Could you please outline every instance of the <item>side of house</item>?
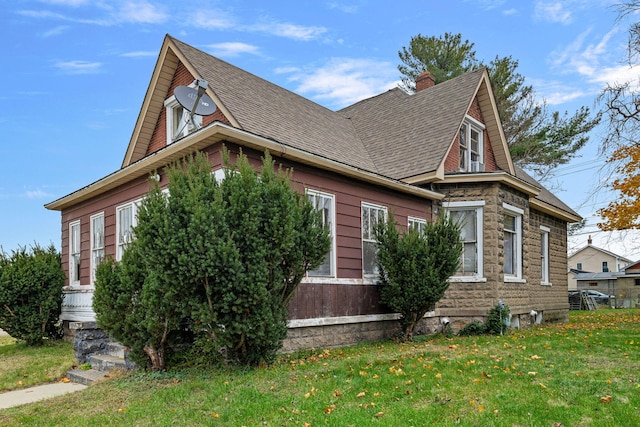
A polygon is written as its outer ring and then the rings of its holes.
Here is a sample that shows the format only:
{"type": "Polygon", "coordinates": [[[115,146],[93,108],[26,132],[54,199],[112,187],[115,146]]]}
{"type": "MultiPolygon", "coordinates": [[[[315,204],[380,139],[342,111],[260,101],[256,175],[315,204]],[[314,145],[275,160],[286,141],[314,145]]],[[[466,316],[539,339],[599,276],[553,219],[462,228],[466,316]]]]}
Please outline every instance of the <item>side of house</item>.
{"type": "Polygon", "coordinates": [[[312,199],[331,228],[333,247],[324,265],[306,275],[289,306],[289,336],[284,350],[341,345],[387,337],[394,332],[396,315],[380,304],[376,281],[374,223],[393,213],[400,227],[419,226],[437,215],[451,215],[462,224],[464,247],[460,268],[444,298],[425,319],[422,332],[434,332],[440,328],[440,317],[449,317],[456,328],[472,320],[479,320],[500,300],[511,307],[513,326],[522,326],[537,321],[564,321],[568,313],[566,268],[567,222],[578,221],[578,215],[511,162],[486,70],[478,70],[435,86],[427,74],[420,76],[419,92],[409,95],[397,88],[334,112],[167,36],[164,42],[121,169],[46,206],[61,212],[63,266],[68,275],[62,319],[69,332],[96,318],[91,307],[95,268],[107,255],[119,259],[133,236],[137,205],[148,189],[150,177],[166,187],[165,166],[197,150],[207,152],[214,174],[221,170],[223,145],[234,154],[242,150],[256,166],[267,149],[278,164],[293,169],[292,185],[312,199]],[[176,87],[189,85],[201,78],[208,81],[207,93],[216,104],[216,113],[191,121],[173,94],[176,87]]]}
{"type": "Polygon", "coordinates": [[[576,278],[576,273],[571,271],[571,269],[583,272],[596,273],[615,273],[623,271],[626,266],[632,263],[631,260],[619,255],[593,245],[591,236],[589,236],[587,245],[570,254],[568,258],[568,280],[569,290],[574,290],[581,289],[576,278]]]}

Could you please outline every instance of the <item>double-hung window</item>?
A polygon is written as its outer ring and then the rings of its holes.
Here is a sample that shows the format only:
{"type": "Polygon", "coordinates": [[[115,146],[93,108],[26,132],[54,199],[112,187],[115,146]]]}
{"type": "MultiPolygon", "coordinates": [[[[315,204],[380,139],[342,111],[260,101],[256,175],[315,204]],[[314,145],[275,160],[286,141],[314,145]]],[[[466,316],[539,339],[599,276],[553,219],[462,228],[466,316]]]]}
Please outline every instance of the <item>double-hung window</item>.
{"type": "Polygon", "coordinates": [[[521,209],[504,203],[503,230],[504,256],[504,271],[505,281],[522,279],[522,218],[524,211],[521,209]]]}
{"type": "MultiPolygon", "coordinates": [[[[164,105],[166,109],[166,122],[167,144],[170,144],[176,140],[188,135],[189,134],[202,127],[202,116],[198,115],[193,115],[179,104],[174,95],[172,96],[164,101],[164,105]]],[[[193,87],[193,84],[189,86],[193,87]]]]}
{"type": "Polygon", "coordinates": [[[378,276],[377,253],[377,241],[375,235],[375,231],[378,224],[386,221],[387,212],[387,208],[383,206],[366,203],[362,203],[362,256],[363,272],[364,276],[378,276]]]}
{"type": "Polygon", "coordinates": [[[95,283],[95,275],[97,267],[104,259],[104,213],[98,213],[100,214],[93,215],[90,220],[91,236],[91,283],[95,283]]]}
{"type": "Polygon", "coordinates": [[[121,260],[126,247],[133,239],[133,228],[136,224],[136,207],[135,203],[131,202],[116,208],[116,260],[121,260]]]}
{"type": "Polygon", "coordinates": [[[424,233],[424,231],[426,224],[426,220],[424,219],[409,216],[408,219],[408,229],[411,230],[417,230],[420,234],[424,233]]]}
{"type": "Polygon", "coordinates": [[[483,277],[483,213],[484,201],[473,201],[465,202],[461,201],[444,203],[443,206],[454,222],[460,226],[461,238],[463,245],[459,267],[454,277],[468,277],[470,281],[483,277]]]}
{"type": "Polygon", "coordinates": [[[332,242],[330,251],[326,255],[324,262],[320,266],[313,270],[308,271],[308,276],[333,277],[335,276],[335,203],[335,199],[334,195],[313,190],[306,189],[306,193],[314,208],[321,213],[322,223],[325,228],[329,230],[332,242]]]}
{"type": "Polygon", "coordinates": [[[80,285],[81,254],[81,235],[80,220],[69,223],[69,279],[70,285],[80,285]]]}
{"type": "Polygon", "coordinates": [[[540,226],[540,243],[541,251],[540,249],[541,269],[541,284],[546,285],[550,285],[550,270],[549,247],[549,242],[550,228],[544,226],[540,226]]]}
{"type": "Polygon", "coordinates": [[[459,170],[465,172],[484,172],[484,144],[483,137],[484,125],[468,116],[460,127],[459,134],[459,170]]]}

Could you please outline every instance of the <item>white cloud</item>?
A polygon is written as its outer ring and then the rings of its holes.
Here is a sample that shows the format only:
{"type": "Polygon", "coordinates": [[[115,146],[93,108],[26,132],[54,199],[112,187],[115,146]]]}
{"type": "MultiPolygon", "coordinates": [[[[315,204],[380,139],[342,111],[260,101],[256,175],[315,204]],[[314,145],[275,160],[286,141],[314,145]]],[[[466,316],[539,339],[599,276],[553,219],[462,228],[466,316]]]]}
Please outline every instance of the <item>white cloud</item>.
{"type": "Polygon", "coordinates": [[[507,9],[502,12],[503,15],[508,16],[512,16],[518,14],[518,10],[515,8],[510,8],[512,9],[507,9]]]}
{"type": "Polygon", "coordinates": [[[255,55],[259,54],[259,47],[240,42],[226,42],[224,43],[220,43],[207,45],[206,47],[211,50],[212,54],[216,56],[227,57],[234,57],[246,53],[255,55]]]}
{"type": "Polygon", "coordinates": [[[47,31],[42,34],[43,37],[46,38],[54,36],[61,34],[71,27],[65,25],[61,25],[53,28],[47,31]]]}
{"type": "Polygon", "coordinates": [[[206,10],[198,11],[192,14],[187,24],[200,28],[211,29],[227,29],[235,26],[235,18],[230,13],[217,9],[206,10]]]}
{"type": "Polygon", "coordinates": [[[118,21],[121,22],[135,23],[156,24],[163,23],[168,19],[168,15],[159,7],[145,0],[140,1],[127,1],[121,5],[116,15],[118,21]]]}
{"type": "Polygon", "coordinates": [[[540,1],[535,4],[534,13],[534,18],[540,20],[556,23],[560,23],[566,25],[572,22],[573,19],[571,11],[567,10],[561,1],[551,2],[544,2],[540,1]]]}
{"type": "Polygon", "coordinates": [[[99,62],[92,62],[80,60],[74,60],[70,61],[60,61],[54,64],[54,67],[58,69],[66,74],[92,74],[99,73],[103,64],[99,62]]]}
{"type": "Polygon", "coordinates": [[[88,4],[88,0],[39,0],[42,2],[47,4],[58,5],[76,7],[88,4]]]}
{"type": "Polygon", "coordinates": [[[153,51],[131,51],[133,52],[128,52],[120,54],[120,56],[125,57],[152,57],[157,56],[157,52],[153,51]]]}
{"type": "Polygon", "coordinates": [[[332,58],[322,67],[312,70],[296,72],[289,79],[298,83],[296,91],[319,100],[327,101],[335,107],[340,108],[366,98],[370,97],[397,86],[399,82],[396,78],[397,72],[392,63],[364,59],[332,58]]]}
{"type": "Polygon", "coordinates": [[[260,32],[273,35],[297,40],[306,41],[316,39],[327,31],[326,27],[310,26],[303,26],[289,23],[267,22],[262,22],[260,23],[244,27],[243,29],[250,32],[260,32]]]}
{"type": "Polygon", "coordinates": [[[34,199],[49,198],[53,197],[53,195],[44,191],[40,189],[35,189],[37,190],[28,190],[22,195],[25,197],[29,199],[34,199]]]}
{"type": "Polygon", "coordinates": [[[359,7],[356,5],[350,5],[334,1],[327,3],[327,5],[328,9],[338,10],[345,13],[351,13],[349,14],[355,13],[358,11],[359,7]]]}

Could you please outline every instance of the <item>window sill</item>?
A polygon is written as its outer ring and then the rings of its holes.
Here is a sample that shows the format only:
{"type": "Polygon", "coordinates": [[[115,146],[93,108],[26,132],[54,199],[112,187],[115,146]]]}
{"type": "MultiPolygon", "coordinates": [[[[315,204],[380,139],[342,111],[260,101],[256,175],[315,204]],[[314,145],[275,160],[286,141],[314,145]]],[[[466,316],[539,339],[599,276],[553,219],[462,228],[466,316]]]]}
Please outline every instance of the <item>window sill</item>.
{"type": "Polygon", "coordinates": [[[540,285],[543,286],[552,286],[552,283],[550,282],[540,282],[540,285]]]}
{"type": "Polygon", "coordinates": [[[483,277],[475,276],[453,276],[449,278],[449,282],[452,283],[476,283],[487,282],[487,279],[483,277]]]}
{"type": "Polygon", "coordinates": [[[523,283],[521,284],[527,283],[526,279],[519,278],[515,277],[509,277],[505,276],[504,278],[504,282],[507,283],[523,283]]]}

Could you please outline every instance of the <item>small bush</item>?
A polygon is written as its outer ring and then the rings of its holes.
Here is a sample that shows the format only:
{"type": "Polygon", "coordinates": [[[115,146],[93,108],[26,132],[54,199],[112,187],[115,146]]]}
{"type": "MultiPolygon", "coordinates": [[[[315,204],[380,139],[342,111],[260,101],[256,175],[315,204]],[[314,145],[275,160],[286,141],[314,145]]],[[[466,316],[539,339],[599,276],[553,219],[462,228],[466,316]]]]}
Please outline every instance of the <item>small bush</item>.
{"type": "Polygon", "coordinates": [[[458,333],[459,336],[474,336],[487,334],[490,335],[500,335],[506,330],[505,319],[507,319],[510,312],[509,307],[505,305],[497,305],[491,308],[484,323],[474,321],[466,325],[458,333]]]}
{"type": "Polygon", "coordinates": [[[11,257],[4,253],[0,253],[0,327],[16,339],[25,341],[28,346],[41,345],[44,337],[55,338],[60,338],[59,317],[61,312],[62,298],[62,289],[65,279],[65,275],[61,267],[61,257],[53,245],[43,248],[36,244],[28,251],[25,247],[12,252],[11,257]]]}
{"type": "Polygon", "coordinates": [[[472,321],[472,322],[464,326],[458,333],[459,336],[474,336],[481,335],[485,333],[485,326],[483,323],[476,321],[472,321]]]}

